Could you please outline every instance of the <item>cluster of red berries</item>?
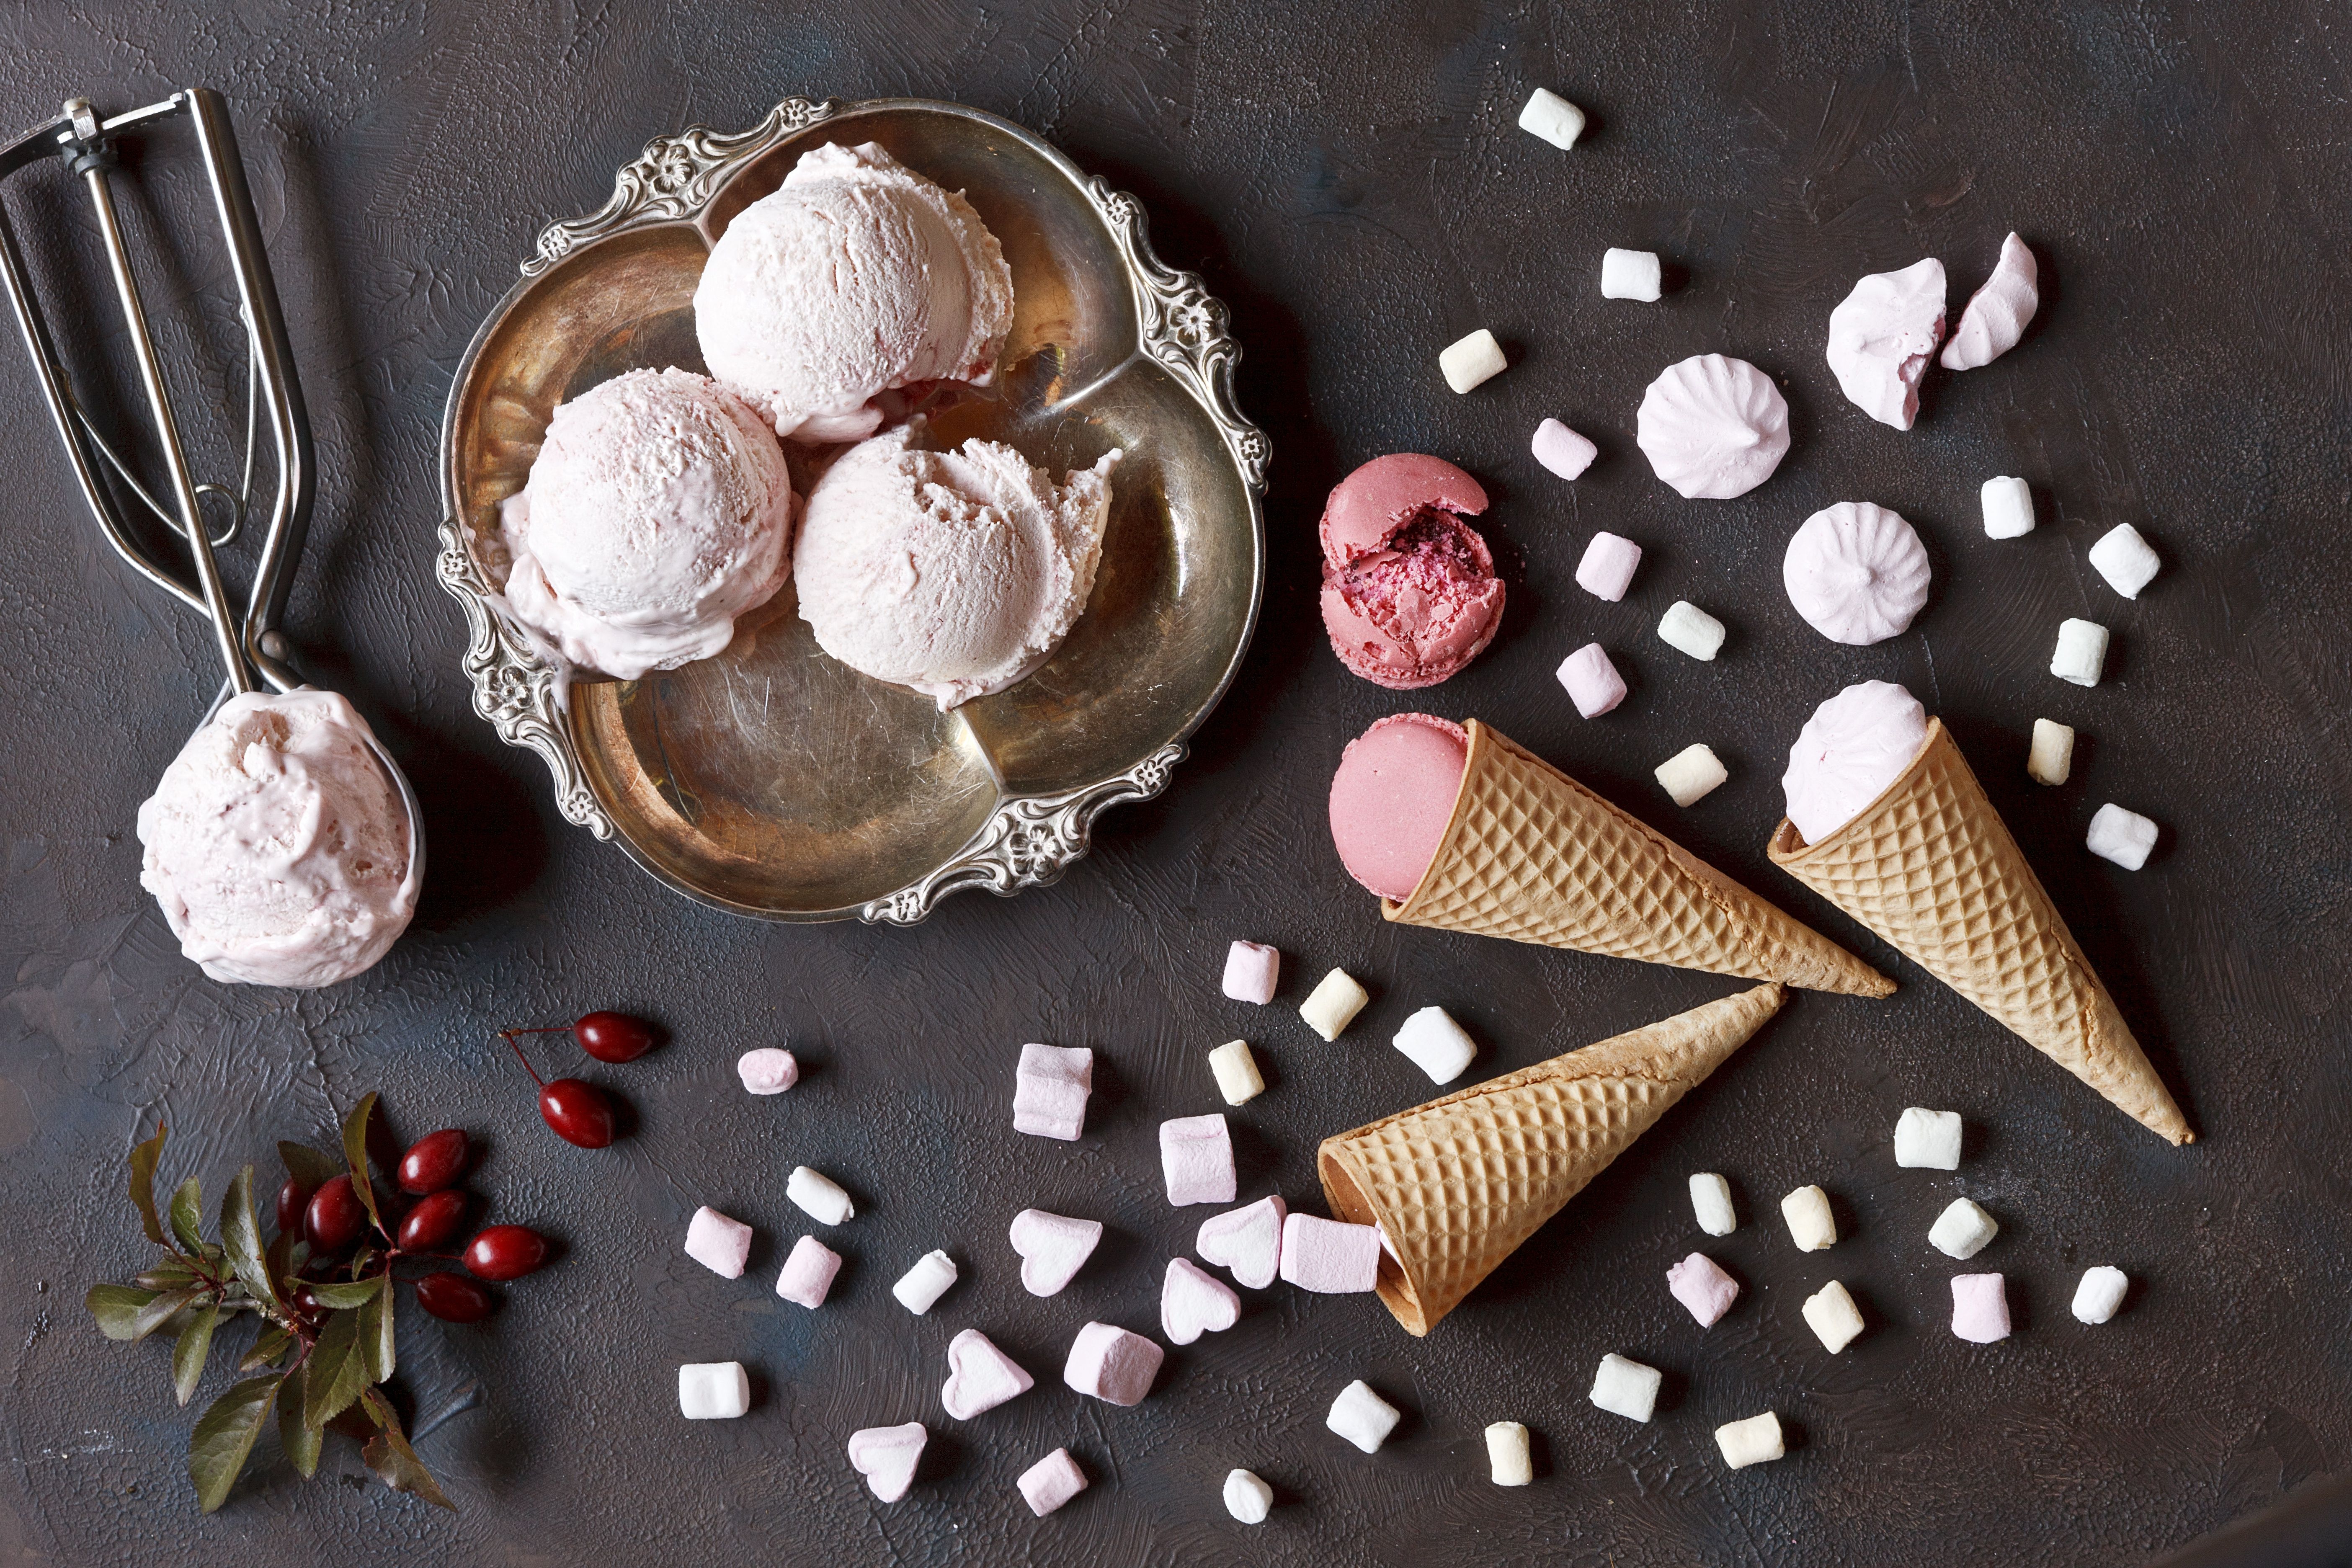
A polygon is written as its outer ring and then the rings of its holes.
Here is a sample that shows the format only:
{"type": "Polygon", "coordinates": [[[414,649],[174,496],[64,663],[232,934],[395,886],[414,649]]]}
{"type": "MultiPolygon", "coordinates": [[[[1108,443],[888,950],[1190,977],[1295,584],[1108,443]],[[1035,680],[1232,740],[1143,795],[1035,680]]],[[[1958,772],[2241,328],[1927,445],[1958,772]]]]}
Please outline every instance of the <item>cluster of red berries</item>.
{"type": "Polygon", "coordinates": [[[573,1077],[543,1081],[522,1054],[519,1036],[571,1032],[589,1057],[609,1064],[624,1064],[638,1058],[656,1042],[653,1026],[641,1020],[611,1011],[599,1011],[587,1014],[572,1026],[533,1029],[509,1029],[499,1031],[540,1088],[539,1105],[543,1119],[559,1136],[578,1147],[594,1149],[609,1146],[615,1135],[615,1111],[610,1097],[601,1088],[573,1077]]]}

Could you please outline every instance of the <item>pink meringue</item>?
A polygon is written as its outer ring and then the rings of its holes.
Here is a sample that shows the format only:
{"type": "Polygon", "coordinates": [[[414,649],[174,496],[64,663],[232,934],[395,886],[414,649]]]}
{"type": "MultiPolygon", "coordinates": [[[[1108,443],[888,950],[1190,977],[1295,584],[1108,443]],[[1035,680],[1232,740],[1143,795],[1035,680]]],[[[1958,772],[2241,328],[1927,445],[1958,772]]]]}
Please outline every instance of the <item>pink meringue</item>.
{"type": "Polygon", "coordinates": [[[1910,429],[1917,413],[1917,386],[1942,335],[1945,321],[1946,278],[1942,264],[1930,257],[1899,271],[1864,276],[1830,316],[1826,357],[1845,395],[1874,419],[1899,429],[1910,429]]]}
{"type": "Polygon", "coordinates": [[[1843,826],[1902,775],[1927,742],[1927,721],[1924,707],[1901,685],[1875,680],[1851,686],[1818,707],[1790,750],[1789,768],[1782,779],[1789,819],[1808,844],[1819,843],[1843,826]]]}
{"type": "Polygon", "coordinates": [[[1670,365],[1647,389],[1637,416],[1637,441],[1659,479],[1686,498],[1729,499],[1747,493],[1769,478],[1790,447],[1787,403],[1767,375],[1749,363],[1718,354],[1706,354],[1670,365]]]}
{"type": "Polygon", "coordinates": [[[1870,502],[1839,502],[1811,516],[1791,539],[1784,557],[1784,584],[1791,603],[1809,624],[1832,641],[1850,646],[1873,645],[1905,632],[1927,600],[1931,574],[1928,557],[1914,528],[1899,514],[1870,502]]]}
{"type": "Polygon", "coordinates": [[[1983,366],[2015,346],[2039,306],[2038,267],[2032,252],[2014,231],[2005,237],[1997,265],[1986,282],[1971,296],[1941,355],[1940,363],[1948,370],[1962,371],[1983,366]]]}

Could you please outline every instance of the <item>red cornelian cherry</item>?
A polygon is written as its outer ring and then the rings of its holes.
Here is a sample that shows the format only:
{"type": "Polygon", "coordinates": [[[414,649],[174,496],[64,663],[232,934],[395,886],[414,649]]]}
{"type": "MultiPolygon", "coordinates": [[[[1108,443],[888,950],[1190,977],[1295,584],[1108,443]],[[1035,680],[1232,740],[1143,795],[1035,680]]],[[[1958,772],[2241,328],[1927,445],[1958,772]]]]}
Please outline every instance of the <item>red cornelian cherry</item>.
{"type": "Polygon", "coordinates": [[[438,1271],[420,1277],[415,1283],[417,1303],[428,1313],[447,1322],[476,1323],[488,1315],[494,1304],[490,1293],[474,1280],[454,1271],[438,1271]]]}
{"type": "Polygon", "coordinates": [[[467,1268],[479,1278],[502,1282],[519,1279],[534,1271],[545,1262],[549,1249],[546,1240],[536,1232],[519,1225],[502,1225],[487,1228],[477,1235],[465,1249],[464,1259],[467,1268]]]}
{"type": "Polygon", "coordinates": [[[395,1233],[396,1244],[402,1252],[429,1252],[445,1245],[455,1236],[464,1220],[468,1204],[468,1194],[455,1189],[435,1193],[420,1200],[401,1221],[395,1233]]]}
{"type": "Polygon", "coordinates": [[[401,1158],[396,1173],[398,1186],[405,1193],[419,1195],[436,1194],[453,1185],[463,1173],[472,1152],[466,1131],[455,1128],[430,1132],[412,1144],[401,1158]]]}
{"type": "Polygon", "coordinates": [[[276,1202],[277,1228],[280,1234],[300,1236],[305,1210],[313,1194],[313,1190],[290,1175],[278,1191],[276,1202]]]}
{"type": "Polygon", "coordinates": [[[651,1048],[656,1039],[652,1026],[641,1019],[615,1012],[601,1010],[583,1015],[572,1026],[573,1033],[585,1052],[594,1058],[613,1065],[633,1061],[651,1048]]]}
{"type": "Polygon", "coordinates": [[[580,1148],[597,1149],[606,1147],[614,1140],[615,1121],[612,1102],[600,1088],[577,1079],[541,1079],[521,1051],[516,1035],[531,1031],[507,1031],[500,1032],[540,1089],[539,1102],[541,1117],[560,1137],[580,1148]]]}
{"type": "Polygon", "coordinates": [[[357,1240],[368,1224],[368,1216],[347,1173],[332,1177],[312,1195],[305,1210],[304,1233],[314,1250],[326,1253],[339,1252],[357,1240]]]}

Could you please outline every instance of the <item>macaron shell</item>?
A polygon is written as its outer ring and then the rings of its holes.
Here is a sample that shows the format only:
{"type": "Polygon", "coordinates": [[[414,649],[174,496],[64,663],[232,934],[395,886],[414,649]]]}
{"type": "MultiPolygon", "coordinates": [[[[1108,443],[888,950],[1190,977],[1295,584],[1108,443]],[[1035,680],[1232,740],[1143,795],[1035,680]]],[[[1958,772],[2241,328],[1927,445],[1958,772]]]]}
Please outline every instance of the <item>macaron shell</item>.
{"type": "Polygon", "coordinates": [[[1347,747],[1334,777],[1328,802],[1333,843],[1350,875],[1370,891],[1398,902],[1409,898],[1425,872],[1452,815],[1466,758],[1468,734],[1461,726],[1431,715],[1406,712],[1380,720],[1347,747]]]}
{"type": "Polygon", "coordinates": [[[1500,624],[1506,595],[1505,584],[1495,575],[1491,552],[1476,531],[1444,509],[1423,509],[1402,529],[1391,532],[1381,548],[1345,563],[1327,559],[1320,601],[1325,625],[1336,654],[1354,674],[1391,689],[1417,689],[1443,682],[1465,667],[1489,646],[1500,624]]]}
{"type": "Polygon", "coordinates": [[[1344,564],[1386,545],[1389,538],[1426,510],[1436,509],[1459,515],[1476,516],[1489,505],[1484,488],[1471,476],[1448,461],[1423,454],[1399,453],[1374,458],[1351,472],[1330,492],[1318,532],[1326,563],[1344,564]]]}

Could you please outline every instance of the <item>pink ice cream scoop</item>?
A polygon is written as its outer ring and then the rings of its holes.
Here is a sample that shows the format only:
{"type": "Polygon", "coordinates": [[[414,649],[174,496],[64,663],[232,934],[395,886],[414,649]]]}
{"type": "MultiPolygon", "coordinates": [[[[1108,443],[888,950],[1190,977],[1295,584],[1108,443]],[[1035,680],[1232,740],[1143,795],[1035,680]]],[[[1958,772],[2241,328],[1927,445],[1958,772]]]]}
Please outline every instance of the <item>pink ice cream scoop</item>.
{"type": "Polygon", "coordinates": [[[1463,668],[1488,647],[1499,626],[1506,594],[1485,541],[1463,518],[1484,512],[1487,498],[1476,479],[1443,459],[1417,454],[1396,454],[1374,459],[1351,473],[1332,491],[1319,529],[1325,566],[1320,607],[1334,650],[1352,673],[1391,689],[1415,689],[1441,683],[1463,668]]]}
{"type": "Polygon", "coordinates": [[[1407,713],[1384,717],[1347,747],[1332,782],[1328,810],[1334,845],[1350,875],[1368,889],[1394,902],[1409,900],[1434,855],[1454,805],[1467,755],[1468,735],[1460,725],[1427,714],[1407,713]]]}
{"type": "Polygon", "coordinates": [[[1927,717],[1922,705],[1901,685],[1874,680],[1851,686],[1818,707],[1792,747],[1783,781],[1789,819],[1808,844],[1819,843],[1850,821],[1901,775],[1927,744],[1927,717]]]}
{"type": "Polygon", "coordinates": [[[1793,605],[1809,624],[1832,641],[1850,646],[1869,646],[1904,633],[1927,601],[1932,571],[1925,548],[1912,526],[1897,513],[1869,502],[1839,502],[1811,516],[1791,539],[1784,557],[1784,585],[1793,605]]]}
{"type": "Polygon", "coordinates": [[[1876,421],[1907,431],[1917,413],[1919,384],[1944,332],[1947,283],[1943,264],[1930,257],[1899,271],[1864,276],[1830,316],[1826,358],[1845,395],[1876,421]]]}
{"type": "Polygon", "coordinates": [[[2039,307],[2038,266],[2032,252],[2015,232],[2006,236],[1996,268],[1982,287],[1970,298],[1944,350],[1940,362],[1947,370],[1961,371],[1983,366],[2014,347],[2039,307]]]}
{"type": "Polygon", "coordinates": [[[1770,477],[1790,448],[1789,412],[1785,399],[1764,373],[1749,363],[1717,353],[1691,357],[1666,368],[1647,389],[1637,414],[1637,440],[1658,479],[1686,498],[1731,499],[1750,491],[1770,477]]]}

